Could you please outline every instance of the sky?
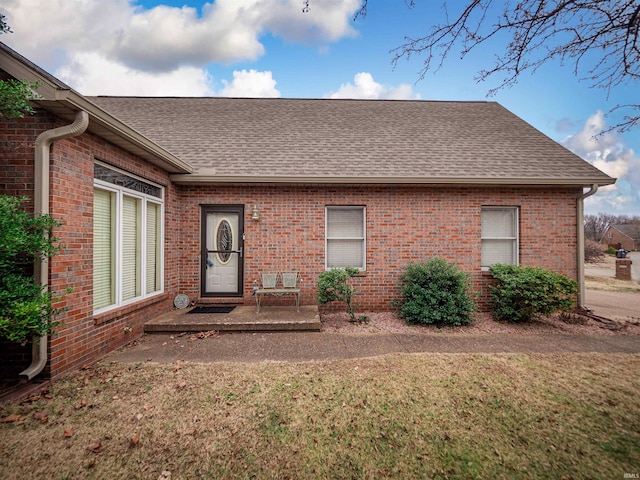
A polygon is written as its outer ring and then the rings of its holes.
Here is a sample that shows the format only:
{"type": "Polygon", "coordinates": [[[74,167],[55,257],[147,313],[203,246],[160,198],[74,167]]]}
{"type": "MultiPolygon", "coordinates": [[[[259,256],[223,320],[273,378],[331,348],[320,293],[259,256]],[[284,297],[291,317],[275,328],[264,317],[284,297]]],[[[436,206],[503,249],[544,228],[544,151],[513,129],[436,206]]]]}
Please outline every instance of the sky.
{"type": "MultiPolygon", "coordinates": [[[[610,112],[616,105],[640,103],[640,83],[621,85],[609,91],[595,88],[575,74],[573,66],[549,62],[532,74],[524,72],[517,84],[488,97],[487,93],[501,83],[501,76],[477,83],[479,70],[493,66],[496,54],[509,40],[499,36],[462,59],[455,48],[439,70],[428,72],[422,80],[418,79],[424,58],[417,55],[392,65],[393,50],[405,43],[405,38],[424,35],[432,25],[445,21],[443,2],[418,0],[415,8],[408,8],[404,0],[370,0],[366,16],[353,19],[361,0],[310,0],[309,12],[304,13],[302,0],[217,0],[208,2],[193,0],[3,0],[0,9],[14,33],[0,35],[0,40],[84,95],[272,97],[293,98],[337,98],[495,101],[619,181],[585,200],[585,214],[640,215],[640,126],[626,133],[615,132],[594,136],[622,119],[621,111],[610,112]]],[[[464,2],[449,2],[451,17],[464,2]]]]}

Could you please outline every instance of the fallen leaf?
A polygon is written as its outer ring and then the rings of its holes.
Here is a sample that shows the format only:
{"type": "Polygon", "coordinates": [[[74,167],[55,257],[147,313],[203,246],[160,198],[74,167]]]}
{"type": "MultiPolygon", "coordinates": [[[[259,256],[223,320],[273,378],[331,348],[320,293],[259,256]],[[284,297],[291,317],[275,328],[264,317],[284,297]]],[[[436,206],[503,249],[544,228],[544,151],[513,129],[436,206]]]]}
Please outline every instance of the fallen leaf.
{"type": "Polygon", "coordinates": [[[235,435],[239,430],[238,428],[234,428],[231,432],[231,435],[235,435]]]}
{"type": "Polygon", "coordinates": [[[131,436],[130,441],[130,446],[133,447],[137,446],[139,442],[139,435],[136,433],[135,433],[131,436]]]}
{"type": "Polygon", "coordinates": [[[16,414],[11,414],[6,417],[2,418],[0,421],[0,423],[13,423],[21,421],[24,417],[21,416],[16,414]]]}
{"type": "Polygon", "coordinates": [[[185,382],[182,382],[178,383],[176,387],[179,389],[183,389],[185,388],[187,384],[185,382]]]}
{"type": "Polygon", "coordinates": [[[96,442],[91,444],[86,447],[86,450],[91,452],[94,453],[99,453],[102,446],[100,442],[96,442]]]}
{"type": "Polygon", "coordinates": [[[64,438],[69,438],[73,437],[74,433],[74,431],[72,428],[68,428],[70,429],[65,430],[63,436],[64,434],[64,438]]]}
{"type": "Polygon", "coordinates": [[[36,411],[33,415],[33,418],[42,422],[43,423],[47,423],[48,421],[48,417],[45,412],[40,411],[36,411]]]}

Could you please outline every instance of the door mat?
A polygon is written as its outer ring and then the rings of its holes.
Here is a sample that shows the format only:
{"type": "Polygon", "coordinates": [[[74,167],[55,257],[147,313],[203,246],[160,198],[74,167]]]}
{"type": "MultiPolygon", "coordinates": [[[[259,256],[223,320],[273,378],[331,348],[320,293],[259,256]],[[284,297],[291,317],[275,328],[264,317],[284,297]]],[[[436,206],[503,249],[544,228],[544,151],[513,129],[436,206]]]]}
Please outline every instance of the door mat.
{"type": "Polygon", "coordinates": [[[187,312],[190,314],[202,314],[229,313],[235,309],[235,306],[198,306],[187,312]]]}

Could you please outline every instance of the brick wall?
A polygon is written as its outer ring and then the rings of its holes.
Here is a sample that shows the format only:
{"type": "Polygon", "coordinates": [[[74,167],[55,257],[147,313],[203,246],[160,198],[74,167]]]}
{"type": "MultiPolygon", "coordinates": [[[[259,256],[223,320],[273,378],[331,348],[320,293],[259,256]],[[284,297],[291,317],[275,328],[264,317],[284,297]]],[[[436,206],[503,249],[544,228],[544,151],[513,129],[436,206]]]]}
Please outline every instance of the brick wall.
{"type": "Polygon", "coordinates": [[[170,184],[166,172],[86,132],[81,136],[55,142],[51,152],[51,214],[64,224],[54,232],[65,246],[62,254],[50,260],[51,290],[62,293],[68,286],[74,290],[57,305],[66,309],[59,317],[62,323],[50,343],[50,374],[53,378],[63,372],[90,362],[142,335],[144,322],[149,318],[171,309],[171,301],[177,290],[178,264],[171,241],[176,235],[175,227],[176,207],[175,190],[170,184]],[[93,292],[92,258],[93,246],[93,177],[94,159],[98,159],[133,174],[165,186],[166,235],[165,252],[165,293],[94,317],[92,296],[93,292]],[[125,327],[132,328],[132,333],[125,333],[125,327]]]}
{"type": "MultiPolygon", "coordinates": [[[[64,246],[62,253],[50,260],[50,290],[62,294],[68,287],[73,290],[54,306],[66,310],[55,318],[62,323],[49,341],[49,362],[45,374],[53,378],[69,370],[91,362],[142,334],[144,321],[172,308],[172,299],[177,291],[179,260],[173,241],[177,234],[177,203],[175,187],[171,185],[165,172],[86,132],[81,136],[54,142],[51,151],[50,214],[63,224],[53,231],[64,246]],[[93,284],[92,270],[93,232],[93,168],[95,157],[134,174],[165,186],[166,241],[165,246],[165,294],[94,317],[92,304],[93,284]],[[125,333],[125,327],[133,328],[130,334],[125,333]]],[[[0,124],[0,194],[27,195],[32,199],[28,207],[32,209],[34,168],[34,140],[40,132],[66,124],[46,113],[40,112],[34,116],[0,124]]],[[[3,344],[0,360],[12,362],[11,376],[30,365],[30,347],[8,347],[3,344]]]]}
{"type": "Polygon", "coordinates": [[[27,206],[32,209],[34,178],[34,141],[41,132],[54,127],[54,117],[40,110],[37,114],[20,119],[9,121],[0,120],[0,194],[29,197],[31,201],[27,206]]]}
{"type": "Polygon", "coordinates": [[[481,271],[481,206],[516,206],[520,208],[520,260],[521,264],[548,268],[576,278],[576,201],[581,189],[560,189],[407,186],[403,187],[375,186],[287,186],[240,187],[218,186],[214,187],[181,187],[180,192],[180,247],[182,267],[180,290],[192,297],[198,297],[200,286],[200,205],[241,204],[245,206],[244,303],[252,303],[251,289],[260,271],[299,271],[302,276],[302,303],[315,305],[317,276],[324,270],[325,205],[366,205],[367,245],[367,272],[354,280],[360,293],[357,302],[365,309],[386,309],[399,294],[399,279],[407,263],[423,261],[436,256],[444,258],[471,274],[475,290],[486,300],[487,274],[481,271]],[[254,203],[259,208],[260,221],[250,220],[254,203]]]}

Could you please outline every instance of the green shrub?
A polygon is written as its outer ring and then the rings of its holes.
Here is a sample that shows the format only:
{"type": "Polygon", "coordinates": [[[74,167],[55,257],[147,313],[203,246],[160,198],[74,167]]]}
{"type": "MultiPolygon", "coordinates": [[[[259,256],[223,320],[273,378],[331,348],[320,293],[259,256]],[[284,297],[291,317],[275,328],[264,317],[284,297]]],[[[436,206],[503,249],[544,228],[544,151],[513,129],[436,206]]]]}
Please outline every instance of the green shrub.
{"type": "Polygon", "coordinates": [[[22,118],[27,114],[32,114],[34,111],[29,102],[38,97],[34,90],[38,88],[38,82],[25,82],[11,79],[9,80],[0,80],[0,118],[9,119],[22,118]]]}
{"type": "Polygon", "coordinates": [[[402,299],[396,303],[400,308],[399,315],[409,323],[424,324],[453,325],[457,326],[467,324],[473,320],[471,313],[476,310],[475,302],[468,292],[470,285],[469,275],[461,271],[457,266],[449,264],[443,259],[435,258],[426,263],[412,264],[408,265],[402,278],[403,284],[401,288],[402,299]]]}
{"type": "Polygon", "coordinates": [[[608,247],[605,253],[611,255],[615,255],[617,252],[617,250],[613,247],[608,247]]]}
{"type": "Polygon", "coordinates": [[[8,196],[0,196],[0,269],[0,337],[15,342],[23,343],[32,338],[50,333],[57,325],[51,318],[60,311],[52,306],[56,299],[40,285],[36,283],[33,273],[34,266],[37,261],[57,254],[59,250],[56,237],[51,237],[52,228],[58,224],[49,215],[33,216],[22,208],[22,204],[27,199],[8,196]]]}
{"type": "Polygon", "coordinates": [[[342,301],[346,302],[348,313],[352,322],[368,322],[368,317],[362,316],[356,318],[355,311],[356,306],[352,303],[356,292],[355,288],[350,283],[351,278],[359,273],[358,269],[351,267],[345,268],[336,268],[323,272],[319,275],[318,288],[318,300],[321,305],[335,301],[342,301]]]}
{"type": "Polygon", "coordinates": [[[563,275],[540,268],[497,264],[490,267],[490,273],[497,282],[489,287],[492,301],[492,311],[495,319],[516,322],[523,322],[531,320],[539,315],[548,315],[557,311],[568,312],[572,310],[578,289],[577,282],[563,275]]]}

